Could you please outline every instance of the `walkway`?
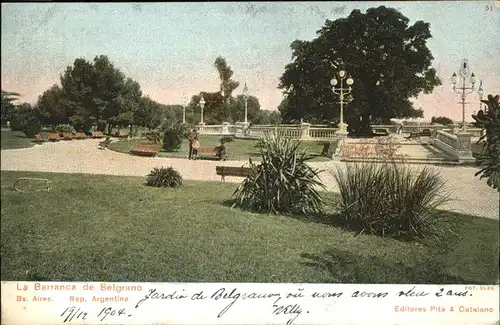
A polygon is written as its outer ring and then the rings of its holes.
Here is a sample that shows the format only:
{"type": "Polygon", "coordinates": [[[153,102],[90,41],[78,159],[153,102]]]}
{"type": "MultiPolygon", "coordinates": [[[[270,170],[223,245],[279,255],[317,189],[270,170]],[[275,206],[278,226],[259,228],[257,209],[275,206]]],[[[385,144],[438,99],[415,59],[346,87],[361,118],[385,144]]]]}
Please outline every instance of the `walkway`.
{"type": "MultiPolygon", "coordinates": [[[[107,150],[97,150],[98,138],[78,141],[63,141],[55,143],[46,143],[25,149],[1,150],[1,170],[99,174],[145,177],[154,167],[171,166],[180,172],[184,179],[210,181],[220,181],[220,177],[215,174],[215,165],[239,166],[246,165],[248,161],[217,161],[199,160],[193,161],[176,158],[151,158],[134,156],[107,150]]],[[[472,167],[458,166],[432,166],[438,170],[447,182],[447,187],[453,194],[453,202],[447,203],[446,209],[486,218],[498,219],[499,213],[499,193],[486,185],[485,180],[480,180],[473,174],[478,170],[472,167]]],[[[343,167],[344,163],[334,161],[310,163],[311,166],[327,171],[321,174],[321,178],[329,191],[339,192],[332,174],[338,166],[343,167]]],[[[227,177],[226,182],[240,182],[241,178],[227,177]]],[[[415,169],[424,167],[416,165],[415,169]]]]}

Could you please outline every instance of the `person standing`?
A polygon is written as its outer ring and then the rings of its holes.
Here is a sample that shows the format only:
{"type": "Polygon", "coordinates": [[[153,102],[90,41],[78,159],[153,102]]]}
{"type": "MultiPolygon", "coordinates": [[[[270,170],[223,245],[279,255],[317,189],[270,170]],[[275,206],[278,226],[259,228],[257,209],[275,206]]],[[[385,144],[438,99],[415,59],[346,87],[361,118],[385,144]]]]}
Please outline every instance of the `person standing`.
{"type": "Polygon", "coordinates": [[[193,144],[194,142],[197,138],[197,134],[195,129],[192,129],[189,135],[188,136],[189,152],[188,157],[189,161],[192,157],[193,155],[193,144]]]}
{"type": "Polygon", "coordinates": [[[200,146],[200,144],[198,140],[198,136],[196,135],[194,140],[192,144],[192,159],[196,160],[197,158],[198,150],[200,146]]]}

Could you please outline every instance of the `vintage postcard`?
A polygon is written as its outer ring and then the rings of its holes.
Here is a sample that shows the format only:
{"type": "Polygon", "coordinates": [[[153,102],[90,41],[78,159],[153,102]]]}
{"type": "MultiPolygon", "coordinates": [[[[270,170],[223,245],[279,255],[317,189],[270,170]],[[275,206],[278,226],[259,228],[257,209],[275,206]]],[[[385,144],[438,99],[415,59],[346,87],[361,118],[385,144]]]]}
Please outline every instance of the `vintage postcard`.
{"type": "Polygon", "coordinates": [[[492,324],[499,323],[500,83],[500,1],[313,2],[37,3],[7,2],[1,5],[1,324],[29,324],[492,324]]]}

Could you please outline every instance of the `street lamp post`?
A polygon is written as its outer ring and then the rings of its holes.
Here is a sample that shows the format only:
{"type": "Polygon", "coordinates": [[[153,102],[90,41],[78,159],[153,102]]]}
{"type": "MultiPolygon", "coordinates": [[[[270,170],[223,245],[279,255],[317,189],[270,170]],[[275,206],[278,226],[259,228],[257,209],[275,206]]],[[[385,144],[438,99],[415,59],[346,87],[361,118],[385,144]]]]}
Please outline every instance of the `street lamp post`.
{"type": "Polygon", "coordinates": [[[181,123],[185,124],[186,122],[186,108],[187,102],[185,94],[183,97],[182,108],[183,106],[183,122],[181,123]]]}
{"type": "Polygon", "coordinates": [[[459,88],[456,87],[457,79],[457,74],[453,73],[451,80],[453,85],[453,90],[457,93],[461,94],[461,102],[459,102],[462,106],[462,124],[461,131],[466,132],[465,115],[466,96],[474,92],[475,89],[474,86],[476,82],[476,78],[473,72],[471,74],[469,67],[467,59],[463,59],[459,73],[462,80],[462,86],[459,88]],[[471,87],[466,87],[466,79],[470,74],[470,79],[471,87]]]}
{"type": "Polygon", "coordinates": [[[248,92],[248,88],[246,82],[243,89],[243,95],[245,107],[245,112],[244,121],[245,125],[248,124],[247,114],[248,112],[248,96],[249,98],[248,92]]]}
{"type": "MultiPolygon", "coordinates": [[[[484,92],[482,84],[482,80],[480,80],[478,91],[479,97],[479,110],[482,110],[483,104],[482,102],[483,98],[484,92]]],[[[486,113],[485,111],[484,113],[486,113]]]]}
{"type": "Polygon", "coordinates": [[[203,118],[203,111],[205,103],[205,101],[202,96],[200,102],[199,100],[199,104],[201,109],[201,118],[200,125],[204,125],[205,124],[203,118]]]}
{"type": "Polygon", "coordinates": [[[343,108],[344,104],[344,96],[350,94],[352,90],[352,85],[354,81],[351,77],[347,77],[347,73],[343,70],[339,70],[338,75],[340,81],[334,76],[330,82],[333,87],[332,88],[333,93],[338,94],[340,98],[340,116],[339,131],[337,132],[339,135],[343,135],[347,134],[347,128],[344,122],[343,108]],[[344,80],[346,79],[347,88],[344,87],[344,80]],[[334,87],[338,84],[340,84],[339,88],[334,87]]]}

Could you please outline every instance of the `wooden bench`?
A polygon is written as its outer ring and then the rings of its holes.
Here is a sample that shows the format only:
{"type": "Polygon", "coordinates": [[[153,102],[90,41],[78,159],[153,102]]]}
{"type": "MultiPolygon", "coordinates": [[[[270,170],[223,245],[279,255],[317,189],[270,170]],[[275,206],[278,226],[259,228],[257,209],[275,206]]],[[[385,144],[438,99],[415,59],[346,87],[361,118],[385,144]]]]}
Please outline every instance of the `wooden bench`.
{"type": "Polygon", "coordinates": [[[77,132],[75,136],[73,137],[76,139],[85,139],[87,137],[85,133],[83,132],[77,132]]]}
{"type": "Polygon", "coordinates": [[[129,133],[127,133],[129,132],[119,131],[115,133],[115,136],[119,138],[127,138],[129,135],[129,133]]]}
{"type": "Polygon", "coordinates": [[[225,148],[221,148],[221,146],[217,146],[219,147],[202,147],[198,148],[197,154],[203,156],[217,157],[219,160],[226,160],[227,158],[227,152],[225,148]]]}
{"type": "Polygon", "coordinates": [[[135,144],[133,148],[130,152],[133,154],[143,156],[156,156],[160,151],[160,147],[159,145],[149,144],[135,144]]]}
{"type": "Polygon", "coordinates": [[[45,140],[40,134],[36,134],[35,137],[34,143],[35,142],[44,142],[45,140]]]}
{"type": "Polygon", "coordinates": [[[103,138],[104,136],[103,132],[97,131],[95,132],[90,133],[92,134],[92,138],[103,138]]]}
{"type": "Polygon", "coordinates": [[[223,166],[216,166],[216,174],[221,176],[221,182],[225,182],[225,176],[248,177],[250,174],[252,169],[248,167],[243,167],[223,166]]]}
{"type": "Polygon", "coordinates": [[[48,136],[48,140],[51,141],[57,141],[61,140],[61,138],[58,133],[49,133],[48,136]]]}
{"type": "Polygon", "coordinates": [[[74,136],[72,133],[68,132],[63,132],[62,134],[62,138],[65,140],[71,140],[75,137],[74,136]]]}
{"type": "Polygon", "coordinates": [[[373,133],[374,136],[387,136],[389,135],[389,131],[387,129],[383,128],[375,128],[372,133],[373,133]]]}

